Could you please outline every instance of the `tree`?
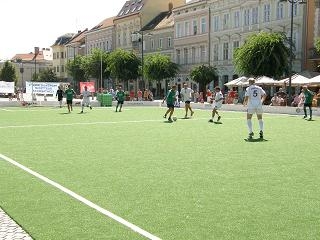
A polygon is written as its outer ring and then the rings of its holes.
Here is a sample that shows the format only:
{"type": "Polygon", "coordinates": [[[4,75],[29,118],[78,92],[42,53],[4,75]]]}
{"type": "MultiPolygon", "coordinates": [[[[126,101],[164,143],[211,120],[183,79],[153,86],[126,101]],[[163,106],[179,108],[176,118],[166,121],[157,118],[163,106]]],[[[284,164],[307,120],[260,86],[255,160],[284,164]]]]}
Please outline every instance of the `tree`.
{"type": "Polygon", "coordinates": [[[127,84],[127,89],[128,87],[128,81],[131,80],[135,80],[138,78],[139,74],[139,67],[141,63],[140,59],[131,51],[127,51],[122,49],[116,49],[116,50],[112,52],[109,56],[109,68],[108,68],[112,76],[116,77],[119,80],[125,81],[127,84]]]}
{"type": "Polygon", "coordinates": [[[0,71],[0,79],[1,81],[12,82],[16,82],[17,78],[16,72],[15,68],[11,62],[7,61],[6,61],[3,66],[3,67],[0,71]]]}
{"type": "Polygon", "coordinates": [[[67,70],[69,75],[71,75],[75,82],[84,81],[86,81],[88,78],[88,73],[87,75],[84,66],[85,57],[83,56],[77,55],[73,60],[69,60],[66,66],[67,70]]]}
{"type": "Polygon", "coordinates": [[[57,80],[57,76],[52,69],[48,68],[44,69],[46,70],[39,71],[41,72],[38,75],[38,80],[42,82],[56,82],[57,80]]]}
{"type": "Polygon", "coordinates": [[[261,33],[254,34],[249,37],[243,46],[235,50],[234,58],[234,62],[235,66],[237,72],[246,76],[251,76],[255,77],[260,76],[266,76],[276,78],[282,77],[285,72],[286,76],[289,72],[289,65],[290,49],[288,46],[290,43],[287,38],[283,34],[275,33],[271,33],[259,32],[261,33]]]}
{"type": "Polygon", "coordinates": [[[90,76],[97,79],[100,79],[102,86],[100,86],[100,88],[104,88],[102,79],[106,79],[110,77],[110,72],[108,68],[108,63],[109,53],[101,50],[102,49],[93,49],[92,53],[84,58],[82,60],[81,69],[83,69],[86,75],[87,80],[90,76]],[[102,78],[101,80],[101,76],[102,74],[102,78]]]}
{"type": "Polygon", "coordinates": [[[210,83],[212,81],[217,81],[218,79],[218,72],[216,67],[215,66],[211,66],[201,65],[192,69],[190,75],[193,81],[199,83],[199,92],[201,92],[203,93],[203,97],[205,97],[206,89],[206,85],[210,83]]]}
{"type": "Polygon", "coordinates": [[[157,54],[149,55],[145,58],[144,65],[144,74],[148,79],[153,81],[157,81],[157,92],[159,95],[160,91],[160,81],[167,78],[172,78],[176,76],[179,70],[179,66],[176,63],[172,62],[169,56],[158,53],[157,54]]]}

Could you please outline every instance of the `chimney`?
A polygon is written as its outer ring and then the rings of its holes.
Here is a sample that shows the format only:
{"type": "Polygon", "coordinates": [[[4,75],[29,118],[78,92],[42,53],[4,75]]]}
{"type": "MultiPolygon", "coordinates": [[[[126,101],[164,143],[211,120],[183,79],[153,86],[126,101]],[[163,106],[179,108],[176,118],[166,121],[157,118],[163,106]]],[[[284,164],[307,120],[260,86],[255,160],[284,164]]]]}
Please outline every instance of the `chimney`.
{"type": "Polygon", "coordinates": [[[173,4],[174,3],[170,2],[168,8],[169,6],[169,11],[171,12],[173,8],[173,4]]]}

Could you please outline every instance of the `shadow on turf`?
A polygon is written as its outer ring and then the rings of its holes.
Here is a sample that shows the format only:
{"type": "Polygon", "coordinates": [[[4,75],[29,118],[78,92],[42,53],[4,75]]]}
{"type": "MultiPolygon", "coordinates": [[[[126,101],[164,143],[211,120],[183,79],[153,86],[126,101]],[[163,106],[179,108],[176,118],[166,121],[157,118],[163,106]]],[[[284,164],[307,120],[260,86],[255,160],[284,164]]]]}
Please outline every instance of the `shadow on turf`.
{"type": "Polygon", "coordinates": [[[266,142],[269,140],[265,139],[255,138],[251,139],[245,138],[244,140],[247,142],[266,142]]]}

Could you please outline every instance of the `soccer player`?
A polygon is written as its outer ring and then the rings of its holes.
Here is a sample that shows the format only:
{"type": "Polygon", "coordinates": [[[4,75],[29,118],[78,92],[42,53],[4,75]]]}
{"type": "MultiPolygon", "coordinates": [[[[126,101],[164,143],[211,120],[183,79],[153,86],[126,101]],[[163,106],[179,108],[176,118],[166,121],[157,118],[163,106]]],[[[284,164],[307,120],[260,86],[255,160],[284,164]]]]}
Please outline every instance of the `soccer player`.
{"type": "Polygon", "coordinates": [[[68,86],[68,89],[65,91],[67,103],[68,109],[69,114],[73,109],[72,104],[72,103],[74,95],[76,94],[74,90],[72,89],[70,83],[68,86]]]}
{"type": "Polygon", "coordinates": [[[266,98],[266,92],[260,87],[256,85],[255,84],[255,79],[253,78],[249,78],[249,87],[246,88],[245,94],[245,98],[243,103],[245,107],[247,104],[247,124],[249,132],[248,140],[251,140],[254,134],[253,132],[252,121],[252,117],[254,113],[256,113],[259,124],[260,129],[259,136],[260,134],[260,139],[263,139],[263,130],[264,126],[262,116],[263,112],[262,105],[266,98]]]}
{"type": "Polygon", "coordinates": [[[215,89],[215,95],[214,100],[212,106],[213,106],[212,113],[212,118],[208,121],[213,123],[214,119],[216,113],[218,117],[217,119],[218,123],[220,121],[221,117],[218,112],[218,108],[219,110],[222,106],[222,104],[224,97],[219,86],[216,86],[215,89]]]}
{"type": "Polygon", "coordinates": [[[84,107],[85,106],[90,107],[91,111],[92,109],[92,107],[90,103],[90,96],[92,96],[91,92],[87,90],[87,86],[84,86],[84,91],[82,93],[82,109],[80,113],[83,113],[84,107]]]}
{"type": "Polygon", "coordinates": [[[306,119],[307,117],[307,112],[306,108],[308,107],[309,108],[310,118],[307,120],[311,121],[312,119],[312,104],[313,98],[315,94],[309,90],[307,86],[303,86],[304,102],[303,107],[304,105],[303,109],[304,111],[304,115],[303,119],[306,119]]]}
{"type": "Polygon", "coordinates": [[[184,83],[184,88],[181,89],[180,93],[182,100],[185,104],[185,117],[186,119],[188,115],[188,111],[189,109],[191,113],[191,117],[193,116],[194,112],[191,107],[190,102],[191,102],[192,94],[195,92],[190,88],[188,88],[186,83],[184,83]]]}
{"type": "Polygon", "coordinates": [[[64,93],[62,89],[61,90],[61,86],[58,86],[58,89],[56,93],[56,97],[58,97],[58,100],[60,108],[62,108],[62,104],[63,96],[64,93]]]}
{"type": "Polygon", "coordinates": [[[118,110],[119,105],[120,105],[119,112],[123,111],[122,110],[122,106],[124,102],[125,96],[125,92],[123,91],[121,85],[120,87],[119,85],[118,90],[116,94],[117,103],[116,108],[116,113],[118,110]]]}
{"type": "Polygon", "coordinates": [[[171,122],[173,121],[171,117],[172,117],[174,110],[174,106],[176,99],[176,87],[174,84],[169,91],[167,95],[164,99],[162,103],[166,100],[168,109],[165,114],[164,117],[165,118],[167,118],[168,113],[169,115],[168,121],[171,122]]]}

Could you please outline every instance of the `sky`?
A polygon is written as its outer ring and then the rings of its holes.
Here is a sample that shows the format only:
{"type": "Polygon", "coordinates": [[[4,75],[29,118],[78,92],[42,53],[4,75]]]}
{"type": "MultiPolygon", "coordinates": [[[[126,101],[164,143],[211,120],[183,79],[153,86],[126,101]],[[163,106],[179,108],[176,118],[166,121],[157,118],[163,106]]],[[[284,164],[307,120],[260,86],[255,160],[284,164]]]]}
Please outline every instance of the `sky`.
{"type": "Polygon", "coordinates": [[[116,16],[121,9],[126,0],[91,0],[87,1],[71,0],[19,0],[1,0],[0,39],[0,60],[10,59],[16,54],[33,52],[35,47],[46,48],[52,46],[57,38],[67,33],[75,33],[79,30],[90,29],[105,19],[111,17],[116,16]]]}

